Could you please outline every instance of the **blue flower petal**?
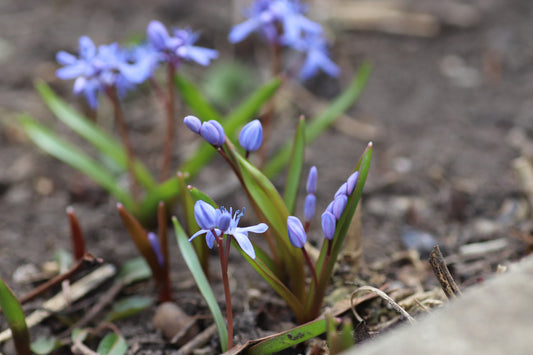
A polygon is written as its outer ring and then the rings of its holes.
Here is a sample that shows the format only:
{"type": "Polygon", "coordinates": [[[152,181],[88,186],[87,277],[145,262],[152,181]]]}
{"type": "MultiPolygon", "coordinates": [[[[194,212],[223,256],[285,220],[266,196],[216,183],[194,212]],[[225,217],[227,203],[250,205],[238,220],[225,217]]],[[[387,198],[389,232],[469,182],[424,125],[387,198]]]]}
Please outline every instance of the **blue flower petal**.
{"type": "Polygon", "coordinates": [[[250,258],[255,259],[256,256],[255,251],[252,244],[245,233],[234,233],[233,236],[241,248],[250,258]]]}

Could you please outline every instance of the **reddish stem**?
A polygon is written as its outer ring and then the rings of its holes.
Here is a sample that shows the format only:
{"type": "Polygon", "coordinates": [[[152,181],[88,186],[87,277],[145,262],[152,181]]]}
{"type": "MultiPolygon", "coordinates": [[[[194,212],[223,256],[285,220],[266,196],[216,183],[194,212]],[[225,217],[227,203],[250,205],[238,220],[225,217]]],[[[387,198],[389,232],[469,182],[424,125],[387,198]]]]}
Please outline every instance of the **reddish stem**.
{"type": "Polygon", "coordinates": [[[305,249],[305,247],[302,247],[301,249],[303,253],[305,259],[311,271],[312,275],[315,285],[318,285],[318,281],[316,273],[314,266],[311,261],[309,256],[305,249]]]}
{"type": "Polygon", "coordinates": [[[161,278],[161,283],[159,286],[159,301],[162,302],[172,301],[172,290],[170,281],[169,268],[169,261],[167,227],[167,215],[165,205],[163,202],[160,202],[158,206],[157,217],[158,215],[158,229],[159,241],[161,252],[163,256],[163,264],[161,268],[162,277],[161,278]]]}
{"type": "Polygon", "coordinates": [[[134,171],[134,153],[125,122],[123,112],[117,95],[116,88],[112,87],[106,87],[106,93],[112,104],[114,112],[115,121],[116,121],[123,145],[126,152],[127,164],[127,168],[130,174],[131,188],[132,194],[134,199],[137,199],[139,193],[138,188],[136,177],[134,171]]]}
{"type": "Polygon", "coordinates": [[[79,261],[83,257],[86,252],[86,246],[83,232],[81,228],[78,220],[73,208],[70,205],[66,210],[67,215],[69,220],[71,240],[72,244],[74,259],[79,261]]]}
{"type": "Polygon", "coordinates": [[[166,133],[164,146],[160,180],[163,181],[168,178],[169,174],[175,134],[175,122],[174,115],[175,111],[174,84],[175,66],[169,63],[167,74],[167,92],[165,101],[166,121],[166,133]]]}
{"type": "MultiPolygon", "coordinates": [[[[228,259],[226,256],[226,252],[223,246],[223,240],[222,236],[218,237],[217,235],[217,243],[219,248],[219,252],[224,289],[226,305],[227,320],[228,340],[228,349],[233,348],[233,326],[231,298],[229,283],[228,274],[227,272],[228,268],[228,259]]],[[[228,241],[230,237],[228,235],[227,239],[228,241]]],[[[229,247],[225,248],[229,251],[229,247]]]]}

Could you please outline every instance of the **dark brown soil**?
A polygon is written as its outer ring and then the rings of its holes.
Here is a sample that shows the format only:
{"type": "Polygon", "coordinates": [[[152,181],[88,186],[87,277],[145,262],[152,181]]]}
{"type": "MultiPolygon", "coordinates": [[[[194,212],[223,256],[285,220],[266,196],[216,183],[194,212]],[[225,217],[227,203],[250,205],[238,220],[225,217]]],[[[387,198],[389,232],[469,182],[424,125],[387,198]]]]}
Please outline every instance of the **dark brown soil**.
{"type": "MultiPolygon", "coordinates": [[[[372,64],[373,72],[363,95],[344,121],[354,119],[375,127],[376,135],[337,126],[330,129],[307,149],[306,166],[317,165],[319,172],[318,208],[324,208],[337,188],[346,178],[369,140],[374,140],[374,156],[362,208],[364,270],[370,270],[377,261],[389,260],[381,282],[392,282],[401,287],[406,283],[397,272],[404,264],[390,263],[392,257],[406,247],[402,242],[408,224],[415,228],[415,241],[421,238],[418,233],[427,232],[443,247],[458,281],[463,288],[495,272],[497,264],[505,264],[528,253],[530,245],[516,237],[519,231],[529,234],[529,211],[512,168],[512,160],[522,155],[520,137],[533,136],[533,47],[531,43],[533,4],[527,0],[479,0],[470,3],[480,16],[479,22],[465,28],[445,24],[437,36],[426,38],[347,30],[332,22],[336,41],[331,53],[344,72],[338,81],[322,77],[309,83],[308,90],[323,98],[329,98],[340,92],[364,59],[372,64]],[[469,259],[460,248],[466,244],[502,239],[505,247],[469,259]]],[[[58,248],[70,249],[65,208],[71,204],[82,222],[90,252],[116,265],[138,254],[121,224],[113,200],[89,180],[67,166],[41,153],[11,126],[19,112],[26,112],[61,132],[70,133],[54,119],[33,89],[33,81],[38,78],[47,81],[64,97],[82,109],[81,101],[71,96],[71,82],[62,82],[54,77],[56,52],[60,50],[74,51],[80,35],[89,35],[97,43],[124,41],[142,35],[150,20],[158,19],[166,23],[202,30],[202,44],[219,49],[222,58],[231,58],[236,52],[227,42],[226,33],[234,21],[229,1],[139,1],[97,1],[85,2],[51,1],[44,2],[5,0],[0,6],[0,119],[9,124],[0,126],[0,278],[8,282],[19,296],[30,290],[32,286],[13,283],[13,273],[21,265],[31,263],[38,265],[51,260],[58,248]]],[[[275,306],[275,296],[251,269],[235,255],[231,261],[235,291],[237,322],[239,342],[266,334],[257,324],[257,310],[275,306]],[[267,296],[256,299],[254,289],[267,296]]],[[[129,100],[126,109],[137,151],[150,167],[158,166],[158,152],[163,131],[160,109],[153,98],[142,96],[129,100]]],[[[138,354],[160,354],[172,350],[150,324],[151,310],[117,325],[130,344],[140,343],[138,354]]],[[[201,297],[190,282],[176,246],[172,240],[171,247],[176,302],[189,314],[208,315],[201,297]]],[[[258,45],[252,42],[237,48],[237,55],[245,62],[265,64],[258,45]]],[[[217,196],[221,204],[247,204],[235,191],[217,196]]],[[[289,114],[295,118],[302,112],[312,115],[312,102],[303,100],[289,114]]],[[[205,190],[216,182],[209,174],[215,168],[209,168],[195,183],[205,190]]],[[[32,335],[52,333],[60,327],[54,321],[32,330],[32,335]]],[[[291,320],[290,314],[278,306],[268,312],[281,314],[279,321],[291,320]]],[[[223,295],[219,277],[214,266],[213,278],[217,294],[223,295]]],[[[103,124],[109,124],[110,109],[104,105],[100,118],[103,124]]],[[[429,273],[424,278],[425,288],[438,285],[429,273]]],[[[201,78],[204,69],[187,67],[193,77],[201,78]]],[[[187,148],[176,151],[175,162],[183,161],[187,148]]],[[[194,138],[181,131],[178,137],[188,143],[194,138]]],[[[151,294],[151,284],[145,284],[142,293],[151,294]]],[[[292,127],[285,113],[282,125],[292,127]]],[[[178,117],[190,113],[182,107],[178,117]]]]}

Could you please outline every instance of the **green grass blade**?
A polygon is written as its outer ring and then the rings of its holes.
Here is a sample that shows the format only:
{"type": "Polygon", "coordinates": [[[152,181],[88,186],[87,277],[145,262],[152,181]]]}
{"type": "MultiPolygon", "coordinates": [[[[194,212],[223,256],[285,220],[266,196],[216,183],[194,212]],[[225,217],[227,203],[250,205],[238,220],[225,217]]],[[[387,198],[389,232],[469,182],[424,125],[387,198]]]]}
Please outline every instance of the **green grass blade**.
{"type": "Polygon", "coordinates": [[[305,120],[302,116],[299,120],[296,132],[294,138],[287,176],[283,198],[290,215],[294,214],[295,206],[299,188],[304,159],[305,147],[305,120]]]}
{"type": "MultiPolygon", "coordinates": [[[[371,73],[371,66],[367,63],[363,63],[356,74],[354,78],[346,90],[324,111],[319,115],[310,120],[307,126],[306,133],[306,144],[310,144],[314,140],[338,118],[341,114],[349,109],[361,94],[371,73]]],[[[289,141],[270,159],[263,170],[266,176],[271,178],[282,170],[290,157],[291,151],[291,145],[289,141]]]]}
{"type": "Polygon", "coordinates": [[[31,355],[30,344],[30,338],[24,314],[21,306],[18,300],[9,287],[0,278],[0,309],[2,310],[9,327],[12,333],[15,346],[18,355],[31,355]]]}
{"type": "MultiPolygon", "coordinates": [[[[57,118],[90,143],[102,153],[121,168],[123,172],[127,171],[127,156],[122,145],[115,139],[66,103],[56,95],[52,89],[43,81],[36,82],[36,87],[46,105],[55,114],[57,118]]],[[[148,189],[155,186],[156,182],[151,174],[143,164],[136,160],[134,169],[139,182],[148,189]]]]}
{"type": "Polygon", "coordinates": [[[327,321],[324,319],[319,319],[278,334],[253,346],[245,352],[248,355],[259,355],[274,354],[324,333],[327,328],[327,321]]]}
{"type": "Polygon", "coordinates": [[[134,206],[133,198],[124,190],[120,189],[114,177],[110,174],[104,168],[73,145],[63,140],[50,130],[43,126],[27,115],[20,116],[20,122],[25,132],[36,145],[49,154],[54,157],[73,167],[84,174],[89,177],[105,189],[117,199],[121,201],[130,208],[134,206]]]}
{"type": "Polygon", "coordinates": [[[184,77],[178,74],[179,75],[175,75],[175,85],[186,104],[191,110],[193,114],[202,120],[213,120],[222,121],[223,119],[222,115],[211,104],[201,92],[200,89],[184,77]]]}
{"type": "Polygon", "coordinates": [[[172,220],[174,226],[177,242],[182,256],[194,278],[196,283],[210,310],[215,322],[221,344],[221,348],[223,352],[228,351],[228,335],[225,322],[213,292],[206,277],[203,272],[193,247],[188,240],[188,237],[175,216],[172,220]]]}
{"type": "MultiPolygon", "coordinates": [[[[211,116],[199,111],[197,116],[202,120],[218,119],[224,127],[225,132],[228,137],[233,137],[238,129],[253,118],[254,115],[258,113],[263,105],[271,98],[281,85],[280,79],[275,79],[260,87],[246,98],[235,110],[228,114],[225,119],[221,119],[220,115],[211,116]]],[[[216,154],[216,150],[210,145],[203,141],[195,153],[177,170],[190,173],[190,178],[197,174],[210,160],[216,154]]],[[[187,105],[192,104],[185,98],[187,105]]],[[[194,109],[193,112],[197,113],[194,109]]]]}

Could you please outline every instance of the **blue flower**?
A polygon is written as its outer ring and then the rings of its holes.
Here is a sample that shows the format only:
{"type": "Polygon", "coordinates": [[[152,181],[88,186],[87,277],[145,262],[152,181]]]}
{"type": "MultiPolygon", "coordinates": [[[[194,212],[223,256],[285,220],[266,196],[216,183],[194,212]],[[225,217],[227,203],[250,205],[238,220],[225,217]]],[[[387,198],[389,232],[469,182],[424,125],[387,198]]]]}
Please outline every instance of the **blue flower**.
{"type": "Polygon", "coordinates": [[[301,222],[297,217],[293,216],[289,216],[287,220],[287,229],[289,240],[292,245],[297,248],[303,248],[307,240],[307,236],[304,228],[301,222]]]}
{"type": "Polygon", "coordinates": [[[326,210],[335,216],[336,220],[339,220],[346,207],[348,199],[347,195],[342,194],[335,197],[335,199],[328,206],[326,210]]]}
{"type": "Polygon", "coordinates": [[[188,29],[173,29],[171,36],[162,23],[154,20],[150,22],[147,28],[147,37],[149,42],[152,47],[159,55],[159,60],[177,66],[183,61],[181,60],[192,61],[204,66],[210,65],[210,61],[218,57],[218,52],[215,50],[192,45],[199,39],[197,34],[188,29]]]}
{"type": "Polygon", "coordinates": [[[257,31],[261,33],[266,39],[270,43],[290,44],[292,41],[296,40],[304,33],[321,33],[323,27],[307,18],[302,14],[306,11],[306,7],[302,5],[296,0],[256,0],[245,13],[248,20],[233,27],[228,37],[231,43],[237,43],[249,36],[252,32],[257,31]],[[278,31],[281,27],[282,32],[278,31]]]}
{"type": "Polygon", "coordinates": [[[313,194],[316,192],[317,182],[317,170],[316,166],[312,166],[309,171],[308,177],[306,185],[306,192],[309,194],[313,194]]]}
{"type": "Polygon", "coordinates": [[[359,171],[355,171],[355,172],[351,174],[349,178],[347,180],[347,195],[351,195],[353,192],[357,183],[359,175],[359,171]]]}
{"type": "Polygon", "coordinates": [[[253,246],[248,237],[248,232],[259,233],[264,233],[269,227],[264,223],[260,223],[256,225],[247,227],[238,227],[239,222],[244,213],[244,208],[242,212],[238,210],[232,215],[232,208],[228,211],[223,207],[216,209],[204,201],[199,200],[195,204],[194,210],[195,218],[198,224],[202,229],[194,234],[189,240],[190,242],[199,235],[206,234],[206,241],[209,248],[213,247],[215,239],[221,239],[224,235],[234,237],[241,248],[250,258],[255,259],[256,255],[253,246]]]}
{"type": "Polygon", "coordinates": [[[248,152],[252,152],[258,150],[262,143],[263,135],[262,125],[261,125],[260,121],[256,119],[250,122],[244,126],[239,135],[239,142],[242,147],[248,152]]]}
{"type": "Polygon", "coordinates": [[[301,79],[306,80],[312,77],[320,70],[321,70],[331,77],[338,77],[340,73],[340,69],[329,57],[326,40],[321,34],[309,34],[297,40],[292,43],[292,47],[299,51],[304,52],[306,56],[304,63],[300,71],[299,75],[301,79]]]}
{"type": "Polygon", "coordinates": [[[315,195],[313,194],[308,194],[306,197],[304,204],[304,217],[305,221],[311,221],[313,218],[315,213],[316,199],[315,195]]]}
{"type": "Polygon", "coordinates": [[[94,109],[98,108],[98,93],[114,86],[121,97],[129,90],[141,83],[151,76],[153,68],[153,57],[147,54],[142,56],[138,54],[136,55],[120,47],[115,43],[96,47],[89,37],[84,36],[79,39],[79,57],[63,51],[57,52],[56,59],[63,67],[56,71],[56,75],[61,79],[75,79],[73,92],[77,95],[84,94],[90,107],[94,109]]]}
{"type": "Polygon", "coordinates": [[[336,223],[336,217],[331,213],[327,211],[326,211],[322,214],[321,219],[321,224],[324,235],[326,239],[331,240],[332,240],[335,233],[336,223]]]}
{"type": "Polygon", "coordinates": [[[216,147],[221,147],[225,142],[225,133],[223,128],[219,122],[215,120],[209,120],[211,121],[204,122],[199,130],[199,134],[209,143],[216,147]]]}
{"type": "Polygon", "coordinates": [[[200,129],[202,125],[202,122],[196,117],[191,115],[184,117],[184,122],[187,127],[192,131],[197,134],[200,134],[200,129]]]}
{"type": "Polygon", "coordinates": [[[338,189],[335,194],[334,196],[335,198],[339,196],[340,195],[348,195],[347,191],[348,193],[347,183],[343,183],[338,189]]]}

